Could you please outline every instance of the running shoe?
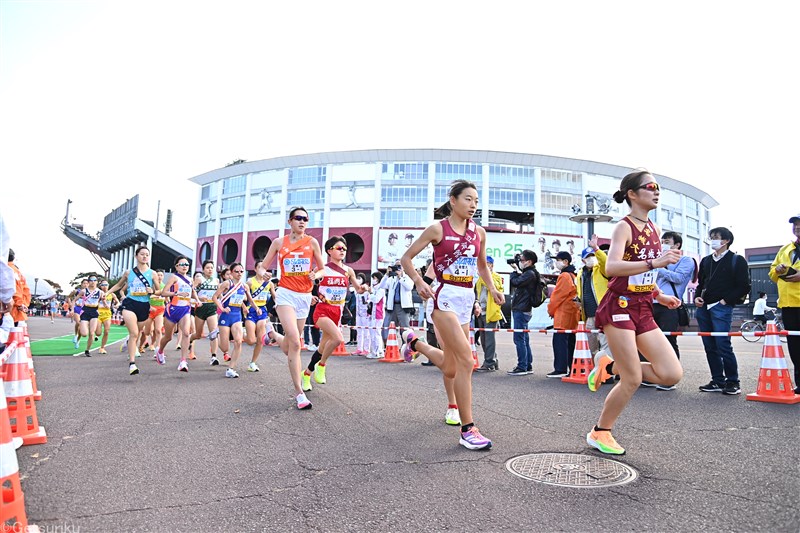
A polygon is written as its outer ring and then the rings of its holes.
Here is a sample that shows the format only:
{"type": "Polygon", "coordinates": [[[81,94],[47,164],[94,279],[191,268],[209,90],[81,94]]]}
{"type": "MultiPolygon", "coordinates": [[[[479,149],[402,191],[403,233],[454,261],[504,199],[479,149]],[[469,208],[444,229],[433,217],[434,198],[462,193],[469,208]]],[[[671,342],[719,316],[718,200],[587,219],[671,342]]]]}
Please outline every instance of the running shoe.
{"type": "Polygon", "coordinates": [[[589,390],[595,393],[599,388],[611,375],[607,370],[607,366],[614,361],[609,355],[602,351],[598,351],[595,356],[593,370],[589,373],[587,382],[589,390]]]}
{"type": "Polygon", "coordinates": [[[180,351],[181,350],[181,346],[179,343],[176,347],[176,350],[180,351]]]}
{"type": "Polygon", "coordinates": [[[410,343],[417,338],[415,334],[412,330],[408,329],[402,332],[401,337],[404,343],[401,349],[401,353],[405,362],[410,363],[414,361],[418,357],[418,352],[411,349],[410,343]]]}
{"type": "Polygon", "coordinates": [[[528,375],[532,373],[524,369],[519,367],[515,367],[515,368],[507,372],[507,375],[515,376],[519,376],[528,375]]]}
{"type": "Polygon", "coordinates": [[[219,335],[219,330],[220,329],[216,328],[208,334],[209,341],[210,340],[215,340],[219,335]]]}
{"type": "Polygon", "coordinates": [[[192,353],[189,353],[187,357],[187,359],[191,360],[195,360],[197,359],[196,354],[192,353]]]}
{"type": "Polygon", "coordinates": [[[370,353],[368,352],[365,357],[371,359],[378,359],[380,358],[379,354],[375,353],[370,353]]]}
{"type": "Polygon", "coordinates": [[[129,374],[131,375],[135,375],[139,374],[139,370],[135,363],[129,363],[129,374]]]}
{"type": "Polygon", "coordinates": [[[269,343],[272,339],[271,340],[270,334],[274,332],[274,329],[271,323],[267,320],[266,322],[265,320],[265,334],[263,338],[262,339],[262,344],[265,345],[269,343]]]}
{"type": "Polygon", "coordinates": [[[699,390],[703,392],[723,392],[725,386],[721,386],[713,381],[711,381],[707,384],[699,387],[699,390]]]}
{"type": "Polygon", "coordinates": [[[223,356],[223,361],[227,362],[231,360],[231,358],[229,354],[228,353],[224,353],[223,356]]]}
{"type": "Polygon", "coordinates": [[[560,378],[564,377],[569,376],[569,372],[563,371],[558,371],[554,370],[554,371],[547,373],[546,376],[548,378],[560,378]]]}
{"type": "Polygon", "coordinates": [[[158,350],[157,350],[155,354],[155,356],[156,360],[159,365],[164,365],[166,361],[165,355],[162,351],[158,350]]]}
{"type": "Polygon", "coordinates": [[[319,364],[316,364],[314,371],[314,378],[317,384],[326,384],[326,367],[319,364]]]}
{"type": "Polygon", "coordinates": [[[461,425],[461,421],[459,411],[457,408],[448,408],[446,412],[445,419],[446,424],[451,425],[461,425]]]}
{"type": "Polygon", "coordinates": [[[188,372],[189,369],[188,364],[185,360],[181,360],[178,366],[178,370],[182,372],[188,372]]]}
{"type": "Polygon", "coordinates": [[[227,378],[238,378],[239,374],[233,369],[229,367],[226,371],[225,376],[227,378]]]}
{"type": "Polygon", "coordinates": [[[251,362],[248,366],[247,372],[259,372],[260,370],[256,363],[255,362],[251,362]]]}
{"type": "Polygon", "coordinates": [[[318,347],[317,346],[313,344],[308,344],[306,350],[307,348],[307,351],[313,352],[317,351],[318,347]]]}
{"type": "Polygon", "coordinates": [[[99,354],[103,354],[103,355],[107,354],[107,352],[104,348],[100,348],[98,351],[99,354]]]}
{"type": "Polygon", "coordinates": [[[212,354],[210,361],[210,366],[217,366],[220,364],[218,359],[214,356],[212,354]]]}
{"type": "Polygon", "coordinates": [[[722,392],[727,395],[736,395],[741,394],[740,382],[727,382],[722,392]]]}
{"type": "Polygon", "coordinates": [[[73,343],[77,343],[79,339],[78,335],[77,334],[73,336],[73,343]]]}
{"type": "Polygon", "coordinates": [[[84,351],[84,356],[87,357],[91,357],[91,355],[88,349],[84,351]]]}
{"type": "Polygon", "coordinates": [[[127,345],[129,338],[127,335],[120,345],[120,352],[125,352],[127,349],[127,345]]]}
{"type": "Polygon", "coordinates": [[[476,426],[472,426],[467,432],[461,432],[460,443],[463,446],[471,450],[489,450],[492,446],[492,441],[481,435],[481,434],[476,426]]]}
{"type": "Polygon", "coordinates": [[[311,391],[312,389],[311,378],[310,374],[306,374],[304,371],[302,374],[302,383],[301,387],[303,391],[311,391]]]}
{"type": "Polygon", "coordinates": [[[310,409],[312,408],[312,403],[308,399],[304,393],[296,395],[297,408],[301,410],[310,409]]]}
{"type": "Polygon", "coordinates": [[[592,431],[587,434],[586,439],[587,443],[591,446],[606,454],[621,455],[625,453],[625,451],[615,440],[610,431],[597,431],[593,429],[592,431]]]}
{"type": "Polygon", "coordinates": [[[657,385],[656,388],[657,391],[669,391],[676,390],[676,386],[674,385],[669,386],[661,385],[657,385]]]}
{"type": "Polygon", "coordinates": [[[74,346],[75,349],[79,349],[79,342],[78,340],[74,340],[73,342],[74,346]]]}

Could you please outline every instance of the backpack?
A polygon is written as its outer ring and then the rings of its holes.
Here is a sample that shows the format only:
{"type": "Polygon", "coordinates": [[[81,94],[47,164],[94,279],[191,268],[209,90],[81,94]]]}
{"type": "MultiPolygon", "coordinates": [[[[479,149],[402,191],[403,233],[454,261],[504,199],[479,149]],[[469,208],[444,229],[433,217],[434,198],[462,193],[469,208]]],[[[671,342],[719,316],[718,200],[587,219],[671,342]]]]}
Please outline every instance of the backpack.
{"type": "Polygon", "coordinates": [[[538,272],[534,269],[536,277],[535,282],[529,285],[532,307],[536,308],[541,306],[547,298],[547,287],[538,272]]]}

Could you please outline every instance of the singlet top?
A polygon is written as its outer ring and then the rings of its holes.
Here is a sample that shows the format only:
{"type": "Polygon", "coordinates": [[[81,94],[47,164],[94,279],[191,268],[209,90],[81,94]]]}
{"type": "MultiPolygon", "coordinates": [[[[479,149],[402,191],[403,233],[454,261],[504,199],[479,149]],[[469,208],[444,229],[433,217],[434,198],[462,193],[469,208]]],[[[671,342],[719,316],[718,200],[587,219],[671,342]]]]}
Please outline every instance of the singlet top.
{"type": "Polygon", "coordinates": [[[333,263],[327,263],[324,268],[324,275],[320,280],[318,294],[321,301],[328,304],[336,306],[344,306],[349,286],[349,280],[347,275],[341,272],[342,269],[333,263]]]}
{"type": "MultiPolygon", "coordinates": [[[[147,288],[143,282],[141,281],[132,268],[129,271],[127,280],[128,290],[127,298],[136,301],[149,303],[149,295],[147,292],[147,288]]],[[[151,288],[154,286],[153,279],[153,270],[148,268],[146,272],[141,272],[141,274],[148,283],[151,288]]]]}
{"type": "Polygon", "coordinates": [[[433,247],[433,261],[436,278],[440,283],[463,287],[472,288],[474,279],[477,274],[477,258],[480,252],[481,241],[476,229],[476,223],[472,220],[468,220],[466,231],[463,236],[457,233],[450,224],[449,219],[442,219],[441,223],[443,234],[441,241],[433,247]]]}
{"type": "Polygon", "coordinates": [[[179,307],[185,307],[190,306],[192,287],[190,280],[183,277],[178,274],[174,274],[175,280],[169,287],[169,292],[175,292],[176,294],[170,298],[170,306],[179,307]]]}
{"type": "Polygon", "coordinates": [[[271,281],[267,280],[263,281],[259,281],[257,277],[253,276],[248,281],[251,295],[257,307],[265,307],[270,295],[270,290],[271,281]]]}
{"type": "Polygon", "coordinates": [[[311,293],[313,286],[313,281],[308,277],[311,270],[311,264],[314,254],[311,242],[312,237],[307,235],[294,243],[290,243],[290,235],[285,235],[283,244],[278,253],[278,266],[280,270],[280,278],[278,286],[300,293],[311,293]]]}
{"type": "Polygon", "coordinates": [[[113,299],[113,295],[112,293],[108,293],[105,297],[100,303],[100,307],[106,309],[110,309],[112,305],[113,299]]]}
{"type": "MultiPolygon", "coordinates": [[[[149,299],[151,307],[165,307],[165,298],[162,296],[156,296],[154,293],[149,299]]],[[[154,283],[154,290],[159,290],[163,288],[163,284],[160,286],[156,286],[154,283]]]]}
{"type": "Polygon", "coordinates": [[[197,286],[196,291],[199,298],[201,298],[202,305],[206,305],[215,306],[215,305],[212,299],[219,285],[218,281],[214,278],[205,279],[197,286]],[[206,298],[208,301],[202,301],[202,298],[206,298]]]}
{"type": "MultiPolygon", "coordinates": [[[[223,309],[225,307],[235,308],[233,307],[242,307],[246,295],[244,285],[242,284],[237,287],[235,291],[221,301],[223,309]]],[[[231,288],[237,284],[230,280],[231,285],[226,292],[226,294],[231,292],[231,288]]]]}
{"type": "MultiPolygon", "coordinates": [[[[629,217],[622,218],[630,227],[632,236],[631,243],[625,248],[622,259],[625,261],[638,262],[655,259],[661,255],[661,241],[654,225],[649,219],[646,225],[640,231],[629,217]]],[[[639,295],[646,294],[649,298],[656,287],[656,270],[650,270],[643,273],[629,276],[620,276],[612,277],[608,285],[608,289],[619,295],[639,295]]]]}
{"type": "Polygon", "coordinates": [[[87,288],[84,293],[84,301],[83,306],[90,308],[98,308],[100,300],[100,296],[101,290],[97,289],[91,293],[87,288]]]}

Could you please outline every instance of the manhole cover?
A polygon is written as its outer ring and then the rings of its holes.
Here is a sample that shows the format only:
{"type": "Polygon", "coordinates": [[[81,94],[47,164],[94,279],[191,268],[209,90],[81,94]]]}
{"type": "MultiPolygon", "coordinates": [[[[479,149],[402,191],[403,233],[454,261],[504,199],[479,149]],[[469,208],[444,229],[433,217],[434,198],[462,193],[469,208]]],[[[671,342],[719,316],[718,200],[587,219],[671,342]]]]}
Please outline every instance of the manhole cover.
{"type": "Polygon", "coordinates": [[[578,488],[590,488],[614,486],[630,483],[637,477],[636,471],[628,466],[617,461],[587,455],[563,453],[543,453],[518,456],[507,461],[506,468],[512,473],[525,479],[545,484],[578,488]]]}

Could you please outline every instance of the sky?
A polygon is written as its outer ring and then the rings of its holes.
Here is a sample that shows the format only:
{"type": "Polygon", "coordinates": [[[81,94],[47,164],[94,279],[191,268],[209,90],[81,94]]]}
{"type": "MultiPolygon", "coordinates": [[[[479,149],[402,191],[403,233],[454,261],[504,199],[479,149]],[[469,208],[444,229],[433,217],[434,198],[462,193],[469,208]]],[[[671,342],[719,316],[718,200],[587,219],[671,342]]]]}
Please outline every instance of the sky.
{"type": "Polygon", "coordinates": [[[72,215],[90,234],[100,231],[105,214],[139,192],[174,210],[173,237],[194,247],[199,188],[188,179],[231,162],[328,151],[388,148],[440,148],[509,151],[577,158],[630,167],[643,167],[705,190],[721,205],[711,210],[711,224],[730,227],[735,237],[732,250],[784,244],[793,238],[788,218],[799,213],[797,166],[790,154],[797,152],[800,84],[796,71],[800,39],[791,2],[692,1],[456,2],[395,2],[95,1],[0,1],[0,174],[3,182],[0,208],[22,271],[66,285],[78,272],[97,269],[89,253],[67,239],[59,230],[70,198],[72,215]]]}

